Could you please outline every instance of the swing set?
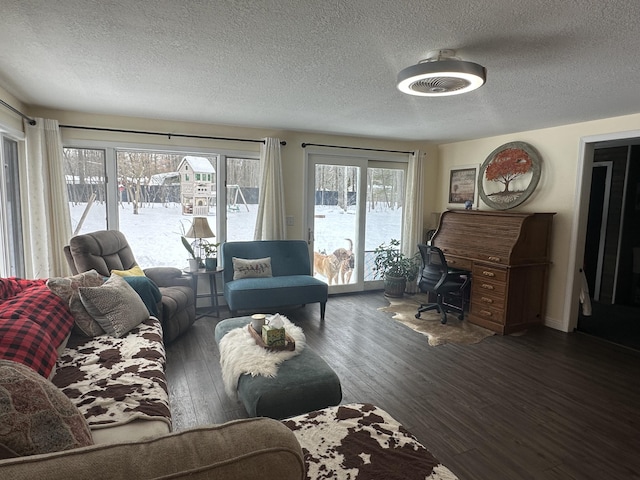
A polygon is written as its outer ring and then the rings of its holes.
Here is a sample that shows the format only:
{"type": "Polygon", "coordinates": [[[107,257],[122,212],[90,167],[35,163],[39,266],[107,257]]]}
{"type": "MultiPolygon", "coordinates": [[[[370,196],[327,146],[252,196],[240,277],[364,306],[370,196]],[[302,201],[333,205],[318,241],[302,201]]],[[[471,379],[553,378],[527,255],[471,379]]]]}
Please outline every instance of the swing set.
{"type": "Polygon", "coordinates": [[[234,211],[238,212],[240,209],[238,202],[238,197],[240,197],[248,213],[250,211],[247,203],[245,198],[239,185],[227,185],[228,194],[227,196],[228,200],[227,209],[230,211],[234,211]]]}

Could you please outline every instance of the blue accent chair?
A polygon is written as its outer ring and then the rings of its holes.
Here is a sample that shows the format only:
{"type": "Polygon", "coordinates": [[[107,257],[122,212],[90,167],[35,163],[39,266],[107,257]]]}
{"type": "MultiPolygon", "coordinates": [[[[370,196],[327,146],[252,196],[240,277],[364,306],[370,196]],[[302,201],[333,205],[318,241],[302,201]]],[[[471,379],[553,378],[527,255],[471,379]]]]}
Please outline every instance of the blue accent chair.
{"type": "Polygon", "coordinates": [[[223,262],[224,296],[232,316],[236,317],[239,310],[260,311],[284,306],[303,305],[320,302],[320,318],[324,320],[328,291],[328,284],[313,277],[311,261],[307,243],[302,240],[268,240],[261,241],[226,242],[221,245],[221,257],[223,262]],[[246,278],[234,280],[233,257],[247,259],[271,258],[272,277],[246,278]]]}

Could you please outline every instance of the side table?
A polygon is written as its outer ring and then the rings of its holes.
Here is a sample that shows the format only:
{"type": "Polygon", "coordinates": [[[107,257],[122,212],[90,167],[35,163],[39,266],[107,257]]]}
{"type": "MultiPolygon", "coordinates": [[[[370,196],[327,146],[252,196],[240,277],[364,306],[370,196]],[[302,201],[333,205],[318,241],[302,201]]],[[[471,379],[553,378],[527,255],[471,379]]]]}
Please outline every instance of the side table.
{"type": "Polygon", "coordinates": [[[204,316],[211,315],[215,311],[215,317],[218,318],[220,308],[218,298],[222,294],[218,293],[216,276],[223,272],[224,268],[218,268],[215,270],[207,270],[203,268],[195,271],[182,270],[185,274],[191,277],[196,300],[196,309],[197,307],[197,298],[208,298],[211,304],[209,309],[207,311],[196,316],[196,320],[204,316]],[[198,278],[205,275],[209,280],[209,293],[198,294],[198,278]]]}

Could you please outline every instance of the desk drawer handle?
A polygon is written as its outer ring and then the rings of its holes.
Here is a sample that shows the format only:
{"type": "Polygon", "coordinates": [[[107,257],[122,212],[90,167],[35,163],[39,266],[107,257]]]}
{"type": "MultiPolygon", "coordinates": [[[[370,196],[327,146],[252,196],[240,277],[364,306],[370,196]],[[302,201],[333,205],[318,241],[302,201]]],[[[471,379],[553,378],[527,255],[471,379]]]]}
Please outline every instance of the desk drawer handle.
{"type": "Polygon", "coordinates": [[[489,277],[495,277],[495,273],[488,271],[484,271],[483,270],[482,275],[489,277]]]}
{"type": "Polygon", "coordinates": [[[493,302],[493,300],[487,297],[481,297],[481,300],[486,303],[492,304],[493,302]]]}
{"type": "Polygon", "coordinates": [[[448,264],[453,265],[457,263],[455,260],[447,259],[448,264]]]}
{"type": "Polygon", "coordinates": [[[480,285],[482,288],[490,290],[494,290],[494,286],[489,284],[484,283],[480,285]]]}
{"type": "Polygon", "coordinates": [[[494,256],[490,256],[487,258],[491,261],[499,262],[501,259],[501,257],[494,256]]]}
{"type": "Polygon", "coordinates": [[[484,310],[481,310],[480,313],[482,315],[490,317],[492,316],[492,312],[484,310]]]}

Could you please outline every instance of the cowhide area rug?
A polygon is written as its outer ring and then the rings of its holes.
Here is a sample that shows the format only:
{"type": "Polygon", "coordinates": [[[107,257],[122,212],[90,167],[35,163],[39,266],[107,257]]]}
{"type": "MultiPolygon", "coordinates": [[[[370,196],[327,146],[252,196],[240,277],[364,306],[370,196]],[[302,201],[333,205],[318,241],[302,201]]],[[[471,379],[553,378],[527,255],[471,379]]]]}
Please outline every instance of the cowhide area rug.
{"type": "Polygon", "coordinates": [[[492,331],[470,323],[465,320],[460,321],[457,314],[449,313],[446,324],[441,324],[441,315],[434,310],[421,313],[421,318],[417,319],[415,315],[421,303],[428,303],[427,294],[418,294],[399,298],[386,297],[391,305],[379,308],[381,311],[393,313],[393,319],[428,337],[428,345],[435,346],[447,343],[466,344],[472,344],[477,343],[490,336],[495,335],[492,331]]]}

